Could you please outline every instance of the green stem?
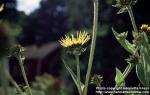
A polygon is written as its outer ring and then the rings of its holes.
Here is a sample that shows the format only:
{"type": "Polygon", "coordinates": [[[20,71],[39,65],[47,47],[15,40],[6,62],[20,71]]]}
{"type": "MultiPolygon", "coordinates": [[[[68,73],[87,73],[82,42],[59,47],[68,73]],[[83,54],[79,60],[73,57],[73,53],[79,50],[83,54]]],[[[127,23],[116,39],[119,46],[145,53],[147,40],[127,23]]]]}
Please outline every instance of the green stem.
{"type": "Polygon", "coordinates": [[[138,31],[135,21],[132,10],[131,6],[129,6],[127,7],[128,11],[132,24],[133,27],[135,32],[139,32],[138,31]]]}
{"type": "Polygon", "coordinates": [[[92,40],[90,54],[88,66],[86,77],[85,83],[84,94],[85,95],[87,95],[88,84],[89,82],[91,71],[93,63],[94,55],[95,48],[96,42],[97,29],[98,23],[98,9],[99,3],[98,5],[98,0],[94,0],[94,14],[93,27],[92,40]]]}
{"type": "Polygon", "coordinates": [[[1,74],[2,78],[0,79],[2,79],[2,83],[3,91],[4,95],[9,95],[8,92],[8,80],[6,76],[6,72],[8,69],[8,62],[5,62],[8,60],[4,57],[2,58],[1,69],[1,74]]]}
{"type": "Polygon", "coordinates": [[[144,56],[142,57],[143,59],[143,65],[145,78],[145,79],[148,84],[148,81],[147,74],[148,76],[147,71],[147,66],[144,56]]]}
{"type": "MultiPolygon", "coordinates": [[[[135,65],[131,63],[130,62],[123,73],[123,79],[125,80],[129,73],[130,73],[134,66],[135,65]]],[[[115,87],[120,86],[120,84],[122,84],[123,81],[118,84],[115,85],[115,87]]],[[[114,95],[112,92],[110,95],[114,95]]]]}
{"type": "Polygon", "coordinates": [[[123,73],[124,80],[126,78],[133,68],[135,66],[131,63],[130,62],[123,73]]]}
{"type": "Polygon", "coordinates": [[[146,87],[149,83],[147,70],[147,62],[146,64],[147,60],[145,59],[146,57],[144,56],[146,56],[144,51],[144,47],[142,45],[141,48],[140,53],[142,58],[141,59],[141,60],[143,64],[144,74],[145,75],[146,87]]]}
{"type": "Polygon", "coordinates": [[[23,64],[23,61],[20,54],[18,57],[18,59],[19,63],[23,77],[26,85],[29,91],[30,95],[32,95],[32,94],[28,81],[25,71],[23,64]]]}
{"type": "Polygon", "coordinates": [[[16,82],[9,73],[8,71],[7,73],[7,77],[9,80],[17,90],[21,95],[23,95],[23,92],[22,91],[16,82]]]}
{"type": "Polygon", "coordinates": [[[77,65],[77,79],[79,86],[78,90],[79,90],[80,95],[82,95],[81,83],[80,72],[80,68],[79,55],[75,55],[75,57],[77,65]]]}
{"type": "MultiPolygon", "coordinates": [[[[125,80],[129,73],[130,73],[134,66],[132,63],[129,63],[124,72],[123,73],[123,79],[125,80]]],[[[121,85],[123,81],[118,84],[117,83],[115,87],[120,86],[120,83],[121,85]]]]}

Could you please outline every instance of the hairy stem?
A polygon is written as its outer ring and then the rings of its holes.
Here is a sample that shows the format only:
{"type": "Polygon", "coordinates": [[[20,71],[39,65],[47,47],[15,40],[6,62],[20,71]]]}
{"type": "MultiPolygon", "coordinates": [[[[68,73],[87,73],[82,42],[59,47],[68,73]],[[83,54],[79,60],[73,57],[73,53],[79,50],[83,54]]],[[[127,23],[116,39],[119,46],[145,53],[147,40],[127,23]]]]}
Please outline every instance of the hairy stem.
{"type": "Polygon", "coordinates": [[[80,72],[80,68],[79,55],[75,55],[75,57],[77,65],[77,81],[79,85],[79,88],[78,88],[80,95],[82,95],[81,84],[80,72]]]}
{"type": "Polygon", "coordinates": [[[32,94],[28,81],[25,71],[23,64],[23,59],[22,61],[21,55],[18,55],[18,59],[21,70],[25,83],[29,91],[30,95],[32,95],[32,94]]]}
{"type": "Polygon", "coordinates": [[[133,12],[131,6],[129,6],[127,7],[128,11],[132,24],[133,28],[135,32],[139,32],[138,31],[135,21],[133,14],[133,12]]]}
{"type": "Polygon", "coordinates": [[[2,58],[1,69],[1,74],[2,78],[0,79],[2,79],[2,83],[3,93],[5,95],[9,95],[8,92],[8,80],[6,76],[6,72],[8,69],[8,63],[6,58],[4,57],[2,58]]]}
{"type": "Polygon", "coordinates": [[[88,84],[89,82],[91,71],[93,63],[94,55],[95,48],[96,42],[97,29],[98,23],[98,9],[99,3],[98,5],[98,0],[94,0],[94,13],[93,26],[92,41],[91,45],[90,54],[88,66],[86,77],[85,83],[84,94],[85,95],[87,95],[88,84]]]}
{"type": "Polygon", "coordinates": [[[21,95],[23,95],[23,92],[22,91],[16,82],[9,73],[8,71],[7,73],[7,77],[12,84],[17,90],[21,95]]]}
{"type": "Polygon", "coordinates": [[[128,64],[128,65],[123,73],[124,80],[126,78],[133,68],[135,66],[131,63],[132,64],[128,64]]]}

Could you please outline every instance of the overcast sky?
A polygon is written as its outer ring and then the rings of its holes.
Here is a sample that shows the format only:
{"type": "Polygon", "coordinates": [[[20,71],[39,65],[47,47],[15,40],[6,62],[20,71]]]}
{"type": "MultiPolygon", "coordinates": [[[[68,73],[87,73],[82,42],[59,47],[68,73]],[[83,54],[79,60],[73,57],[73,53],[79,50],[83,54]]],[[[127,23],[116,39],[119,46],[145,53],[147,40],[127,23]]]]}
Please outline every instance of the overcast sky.
{"type": "Polygon", "coordinates": [[[23,11],[27,14],[29,14],[40,6],[39,4],[41,0],[17,0],[17,8],[19,11],[23,11]]]}

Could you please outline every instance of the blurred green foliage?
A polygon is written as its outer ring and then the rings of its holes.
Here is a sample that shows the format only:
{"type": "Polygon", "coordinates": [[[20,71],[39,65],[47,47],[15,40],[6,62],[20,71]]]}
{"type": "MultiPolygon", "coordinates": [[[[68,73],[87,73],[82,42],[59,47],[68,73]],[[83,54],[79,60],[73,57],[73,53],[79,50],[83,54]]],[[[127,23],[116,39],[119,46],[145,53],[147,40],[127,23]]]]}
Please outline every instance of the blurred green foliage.
{"type": "MultiPolygon", "coordinates": [[[[31,88],[33,95],[69,95],[67,89],[66,89],[67,87],[62,83],[64,82],[58,79],[55,79],[54,77],[50,75],[45,73],[46,74],[44,74],[40,76],[36,76],[35,82],[34,80],[31,84],[31,88]]],[[[9,87],[9,95],[20,95],[16,89],[15,87],[9,87]]],[[[24,94],[22,95],[29,95],[27,94],[27,90],[26,86],[20,85],[20,86],[22,89],[24,94]]],[[[0,89],[0,94],[1,92],[1,87],[0,89]]]]}
{"type": "Polygon", "coordinates": [[[37,76],[34,82],[32,82],[32,87],[33,95],[69,95],[66,93],[68,93],[65,88],[67,88],[62,86],[64,86],[62,82],[63,82],[63,81],[56,79],[50,75],[49,74],[45,74],[41,76],[37,76]],[[41,94],[42,93],[44,94],[41,94]]]}

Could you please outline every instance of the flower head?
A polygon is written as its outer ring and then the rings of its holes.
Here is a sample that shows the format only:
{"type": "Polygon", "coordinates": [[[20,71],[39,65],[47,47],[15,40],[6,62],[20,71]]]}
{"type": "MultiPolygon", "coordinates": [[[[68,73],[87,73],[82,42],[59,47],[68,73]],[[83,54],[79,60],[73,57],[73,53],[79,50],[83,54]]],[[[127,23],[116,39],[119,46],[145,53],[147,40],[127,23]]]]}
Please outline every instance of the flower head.
{"type": "MultiPolygon", "coordinates": [[[[149,41],[150,41],[150,25],[146,24],[142,24],[140,28],[141,33],[145,33],[149,41]]],[[[141,43],[142,43],[142,42],[141,41],[141,43]]]]}
{"type": "Polygon", "coordinates": [[[85,43],[89,41],[90,37],[87,32],[84,31],[83,33],[81,32],[77,32],[76,38],[72,33],[71,36],[65,35],[65,38],[63,38],[60,40],[59,41],[62,46],[65,47],[79,46],[81,46],[85,44],[85,43]]]}
{"type": "Polygon", "coordinates": [[[79,53],[80,55],[80,53],[85,51],[85,48],[82,47],[90,40],[90,37],[87,32],[83,31],[85,32],[80,32],[82,31],[78,32],[77,33],[76,35],[70,34],[72,35],[65,35],[65,37],[60,39],[59,42],[62,46],[69,49],[69,51],[71,51],[72,52],[73,50],[73,54],[76,53],[74,54],[79,53]]]}
{"type": "Polygon", "coordinates": [[[145,32],[149,37],[150,35],[150,26],[147,24],[142,24],[142,26],[140,28],[142,32],[145,32]]]}
{"type": "Polygon", "coordinates": [[[139,62],[140,56],[138,55],[130,55],[128,59],[125,59],[127,62],[128,63],[138,64],[139,62]]]}
{"type": "Polygon", "coordinates": [[[134,6],[136,4],[137,0],[116,0],[116,4],[112,6],[120,9],[119,10],[117,13],[118,14],[124,13],[128,11],[127,7],[130,6],[134,6]]]}
{"type": "Polygon", "coordinates": [[[1,4],[0,7],[0,11],[1,13],[4,9],[4,4],[1,4]]]}
{"type": "Polygon", "coordinates": [[[150,27],[148,27],[147,30],[148,31],[150,32],[150,27]]]}
{"type": "Polygon", "coordinates": [[[148,25],[146,24],[141,24],[143,25],[139,28],[143,31],[147,31],[148,27],[148,25]]]}
{"type": "Polygon", "coordinates": [[[116,0],[116,5],[115,3],[114,7],[123,8],[121,7],[131,6],[136,5],[134,4],[138,1],[136,0],[116,0]]]}
{"type": "Polygon", "coordinates": [[[20,45],[17,44],[9,48],[9,56],[15,56],[16,57],[21,56],[21,57],[24,61],[25,57],[24,54],[25,48],[20,45]]]}
{"type": "Polygon", "coordinates": [[[101,86],[102,80],[103,82],[103,77],[100,75],[94,75],[91,79],[91,84],[95,84],[97,86],[101,86]]]}

